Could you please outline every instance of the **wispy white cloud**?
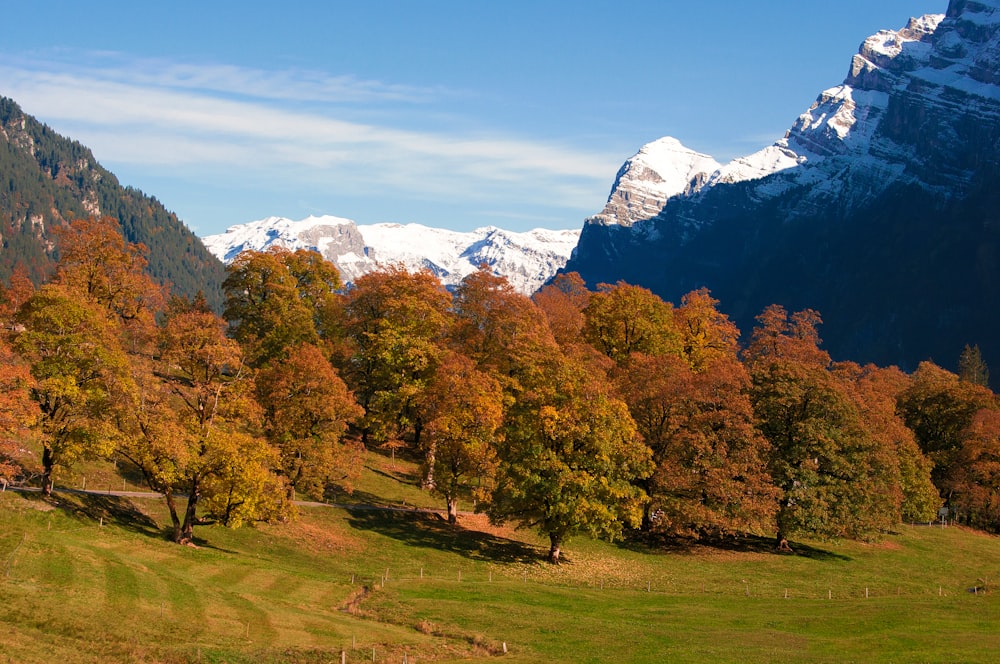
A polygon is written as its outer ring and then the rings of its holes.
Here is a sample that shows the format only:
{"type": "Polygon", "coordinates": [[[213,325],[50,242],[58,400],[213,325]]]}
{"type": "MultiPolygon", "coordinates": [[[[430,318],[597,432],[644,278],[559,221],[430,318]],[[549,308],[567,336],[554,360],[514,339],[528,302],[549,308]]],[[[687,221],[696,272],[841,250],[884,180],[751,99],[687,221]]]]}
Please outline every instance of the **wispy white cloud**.
{"type": "Polygon", "coordinates": [[[403,193],[422,198],[447,195],[450,199],[486,202],[514,198],[576,208],[593,201],[593,190],[604,191],[620,157],[497,132],[474,134],[458,134],[420,127],[421,111],[438,115],[456,96],[442,91],[299,70],[265,71],[225,65],[192,65],[146,60],[130,62],[118,55],[76,59],[72,62],[49,59],[28,63],[0,55],[0,93],[13,98],[27,111],[51,124],[73,128],[74,136],[94,148],[100,160],[167,170],[209,166],[272,174],[276,188],[288,177],[308,177],[327,186],[403,193]],[[371,108],[378,122],[358,121],[363,108],[371,108]]]}

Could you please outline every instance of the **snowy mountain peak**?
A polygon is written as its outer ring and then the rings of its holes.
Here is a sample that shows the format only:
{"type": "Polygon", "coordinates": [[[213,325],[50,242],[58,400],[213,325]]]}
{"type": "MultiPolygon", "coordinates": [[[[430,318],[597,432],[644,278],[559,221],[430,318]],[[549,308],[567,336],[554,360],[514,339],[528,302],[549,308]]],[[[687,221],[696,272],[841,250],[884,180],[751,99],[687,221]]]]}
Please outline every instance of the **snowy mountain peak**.
{"type": "Polygon", "coordinates": [[[447,286],[454,286],[485,263],[497,274],[505,277],[518,292],[530,295],[563,267],[575,247],[580,234],[580,230],[551,230],[539,229],[518,233],[491,226],[463,232],[428,227],[420,224],[379,223],[359,226],[352,220],[331,216],[311,216],[297,221],[281,217],[272,217],[229,227],[225,233],[202,238],[205,246],[222,261],[228,263],[244,250],[262,251],[272,246],[315,250],[337,265],[344,280],[349,282],[368,272],[390,264],[401,264],[409,270],[430,269],[447,286]]]}
{"type": "Polygon", "coordinates": [[[673,196],[693,193],[706,184],[711,174],[719,169],[719,164],[711,157],[687,148],[673,137],[664,137],[642,147],[634,156],[627,160],[618,173],[606,206],[602,212],[587,221],[591,223],[630,226],[634,221],[654,216],[662,207],[664,202],[673,196]]]}

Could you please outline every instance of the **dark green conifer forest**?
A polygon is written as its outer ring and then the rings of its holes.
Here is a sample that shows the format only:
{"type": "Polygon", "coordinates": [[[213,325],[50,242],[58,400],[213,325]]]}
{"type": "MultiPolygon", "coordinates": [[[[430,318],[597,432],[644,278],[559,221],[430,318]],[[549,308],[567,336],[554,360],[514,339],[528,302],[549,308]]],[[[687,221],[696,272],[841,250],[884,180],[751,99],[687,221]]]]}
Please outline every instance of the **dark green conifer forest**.
{"type": "Polygon", "coordinates": [[[23,111],[14,101],[0,96],[0,238],[0,279],[8,280],[17,264],[22,264],[33,282],[37,284],[51,277],[60,249],[54,241],[54,230],[75,219],[109,216],[117,220],[127,241],[144,245],[149,249],[147,273],[160,284],[168,284],[177,294],[192,297],[201,290],[214,308],[221,308],[221,284],[225,274],[222,264],[206,250],[198,238],[158,200],[134,188],[122,186],[116,177],[99,164],[90,150],[77,142],[61,136],[23,111]]]}

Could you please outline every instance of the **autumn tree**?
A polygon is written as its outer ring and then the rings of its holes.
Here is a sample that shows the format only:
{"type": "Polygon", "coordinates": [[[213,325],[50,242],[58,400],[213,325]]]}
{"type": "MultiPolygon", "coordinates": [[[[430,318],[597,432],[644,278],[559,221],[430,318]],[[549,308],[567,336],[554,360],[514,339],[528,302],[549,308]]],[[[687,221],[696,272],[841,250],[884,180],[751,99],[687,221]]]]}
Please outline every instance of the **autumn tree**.
{"type": "Polygon", "coordinates": [[[347,363],[341,371],[365,412],[360,424],[363,442],[383,444],[400,439],[409,431],[418,443],[422,425],[415,407],[415,400],[438,362],[449,325],[450,296],[434,275],[427,271],[409,273],[401,266],[391,266],[359,277],[347,294],[344,305],[344,331],[351,348],[347,363]]]}
{"type": "Polygon", "coordinates": [[[426,425],[421,444],[426,452],[425,463],[430,467],[425,469],[425,477],[430,476],[434,491],[446,499],[449,523],[456,524],[459,497],[465,492],[473,489],[473,480],[479,481],[477,498],[484,499],[482,480],[491,480],[496,470],[496,446],[502,434],[500,430],[504,417],[504,396],[499,382],[489,375],[477,369],[473,361],[454,352],[447,352],[419,398],[419,405],[426,425]]]}
{"type": "Polygon", "coordinates": [[[599,284],[597,292],[592,294],[584,311],[585,321],[583,329],[584,338],[592,345],[617,363],[622,363],[630,353],[639,352],[651,355],[675,354],[680,355],[682,348],[681,338],[674,319],[673,306],[645,288],[620,282],[615,285],[599,284]]]}
{"type": "Polygon", "coordinates": [[[898,490],[901,494],[900,517],[907,521],[926,521],[934,519],[941,502],[938,492],[931,478],[932,462],[921,450],[914,435],[897,412],[896,406],[898,395],[910,385],[910,378],[896,367],[881,368],[870,365],[862,367],[850,361],[836,364],[834,368],[837,375],[851,386],[855,401],[871,434],[887,451],[884,462],[898,472],[898,490]]]}
{"type": "Polygon", "coordinates": [[[328,482],[355,479],[360,471],[360,450],[344,440],[348,424],[364,415],[344,382],[319,348],[308,343],[292,348],[284,361],[270,363],[257,375],[256,386],[258,400],[263,409],[264,429],[268,439],[278,451],[280,472],[285,477],[289,491],[321,498],[328,482]]]}
{"type": "Polygon", "coordinates": [[[0,336],[0,480],[6,483],[14,482],[23,472],[23,444],[29,428],[37,422],[41,414],[38,403],[31,398],[31,391],[36,385],[29,368],[13,351],[6,340],[0,336]]]}
{"type": "Polygon", "coordinates": [[[231,525],[275,515],[286,506],[274,500],[284,493],[269,471],[278,462],[272,449],[261,437],[252,435],[260,416],[253,397],[252,382],[238,343],[225,335],[226,323],[212,312],[175,309],[162,325],[157,364],[144,374],[131,408],[118,410],[125,422],[118,427],[128,434],[120,445],[119,453],[140,468],[151,487],[164,493],[173,526],[172,540],[179,543],[191,542],[195,525],[203,520],[198,511],[203,508],[207,517],[231,525]],[[175,497],[180,494],[187,496],[182,519],[175,497]]]}
{"type": "Polygon", "coordinates": [[[712,297],[706,287],[686,294],[682,299],[682,306],[675,311],[674,315],[680,335],[683,356],[695,371],[702,371],[715,360],[735,358],[738,350],[739,329],[727,316],[718,310],[719,301],[712,297]]]}
{"type": "Polygon", "coordinates": [[[957,463],[957,456],[963,445],[963,436],[977,412],[985,408],[995,408],[997,403],[996,397],[988,388],[969,381],[963,381],[956,375],[930,362],[922,362],[912,375],[909,386],[898,395],[897,407],[906,425],[912,430],[921,449],[933,463],[932,478],[945,499],[949,499],[948,477],[957,463]]]}
{"type": "Polygon", "coordinates": [[[13,351],[9,338],[15,329],[15,316],[21,305],[33,295],[34,289],[23,263],[18,263],[14,268],[8,285],[0,284],[0,478],[5,482],[12,482],[23,473],[24,441],[30,427],[37,423],[40,413],[37,402],[31,398],[31,390],[35,385],[29,366],[13,351]]]}
{"type": "Polygon", "coordinates": [[[507,390],[516,390],[519,381],[544,357],[558,350],[544,315],[529,298],[515,290],[505,278],[491,273],[483,266],[478,271],[466,276],[455,290],[451,309],[454,315],[454,321],[450,331],[451,346],[458,352],[474,360],[479,368],[497,377],[507,390]]]}
{"type": "Polygon", "coordinates": [[[583,532],[612,539],[618,537],[625,526],[638,526],[642,516],[644,493],[633,481],[651,473],[650,451],[639,439],[627,406],[612,395],[602,377],[595,377],[580,363],[557,353],[547,359],[508,411],[504,426],[504,439],[498,448],[498,470],[487,511],[494,523],[516,518],[525,527],[535,527],[550,540],[549,561],[559,563],[562,544],[572,535],[583,532]]]}
{"type": "Polygon", "coordinates": [[[746,371],[733,355],[712,359],[696,373],[686,361],[675,356],[652,356],[635,353],[615,374],[618,392],[626,402],[644,440],[652,451],[655,470],[642,484],[650,496],[646,525],[655,531],[675,535],[717,535],[773,532],[778,496],[767,469],[770,445],[755,428],[752,407],[749,396],[750,380],[746,371]]]}
{"type": "Polygon", "coordinates": [[[582,333],[585,321],[584,312],[589,302],[591,294],[581,276],[575,272],[557,274],[552,281],[533,295],[532,299],[546,316],[550,330],[561,347],[582,342],[582,333]]]}
{"type": "Polygon", "coordinates": [[[149,326],[152,312],[161,306],[164,298],[163,289],[145,273],[147,248],[143,245],[127,242],[122,235],[119,223],[113,216],[72,221],[67,227],[58,228],[60,255],[56,280],[68,290],[98,305],[125,330],[135,326],[149,326]]]}
{"type": "Polygon", "coordinates": [[[1000,410],[985,407],[976,413],[963,433],[963,444],[956,454],[955,462],[951,467],[945,481],[951,504],[962,520],[971,526],[1000,534],[1000,410]]]}
{"type": "Polygon", "coordinates": [[[314,327],[320,339],[327,344],[339,341],[342,335],[343,309],[343,300],[339,293],[344,285],[336,265],[314,250],[299,249],[282,255],[282,260],[294,279],[300,300],[312,313],[314,327]]]}
{"type": "Polygon", "coordinates": [[[887,459],[888,449],[873,437],[848,386],[831,372],[829,356],[819,348],[818,313],[807,311],[789,315],[780,307],[771,305],[760,316],[745,356],[753,384],[751,395],[758,427],[772,446],[770,472],[781,493],[777,536],[780,541],[793,532],[867,539],[899,522],[900,502],[897,468],[887,459]]]}
{"type": "Polygon", "coordinates": [[[223,284],[226,299],[225,318],[231,322],[233,336],[246,350],[248,362],[255,367],[262,366],[271,360],[283,357],[288,348],[304,343],[316,345],[319,341],[311,301],[306,299],[299,289],[299,279],[289,268],[288,263],[294,255],[289,250],[277,247],[264,252],[245,251],[238,255],[227,268],[227,277],[223,284]]]}
{"type": "Polygon", "coordinates": [[[34,381],[30,391],[41,412],[43,492],[51,494],[54,469],[58,466],[67,466],[82,458],[109,454],[115,436],[108,415],[116,396],[125,390],[130,379],[127,359],[121,349],[116,331],[100,309],[59,286],[50,284],[43,287],[25,302],[18,313],[17,321],[24,327],[14,341],[14,348],[28,364],[34,381]]]}
{"type": "Polygon", "coordinates": [[[27,299],[35,293],[35,288],[28,275],[27,269],[23,263],[16,263],[8,285],[0,284],[0,326],[6,330],[10,330],[13,326],[16,313],[27,299]]]}

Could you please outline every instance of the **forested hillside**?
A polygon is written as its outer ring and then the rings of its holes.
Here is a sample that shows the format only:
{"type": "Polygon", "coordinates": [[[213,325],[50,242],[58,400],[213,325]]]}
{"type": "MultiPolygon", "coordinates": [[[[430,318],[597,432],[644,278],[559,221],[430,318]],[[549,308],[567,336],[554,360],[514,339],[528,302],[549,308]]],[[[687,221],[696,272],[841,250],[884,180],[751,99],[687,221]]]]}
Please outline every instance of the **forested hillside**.
{"type": "Polygon", "coordinates": [[[0,280],[7,281],[18,263],[22,264],[33,281],[39,283],[51,275],[60,250],[53,231],[76,219],[110,216],[118,221],[125,240],[148,246],[148,273],[158,282],[171,284],[176,293],[191,297],[201,290],[212,305],[219,306],[224,272],[221,263],[207,252],[199,239],[156,199],[130,187],[123,187],[114,175],[101,166],[87,147],[61,136],[23,111],[14,101],[0,96],[0,234],[3,244],[0,253],[0,280]]]}

